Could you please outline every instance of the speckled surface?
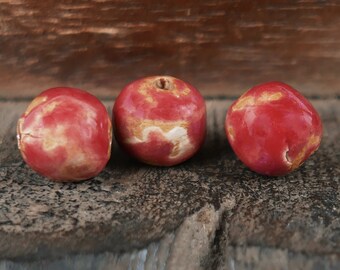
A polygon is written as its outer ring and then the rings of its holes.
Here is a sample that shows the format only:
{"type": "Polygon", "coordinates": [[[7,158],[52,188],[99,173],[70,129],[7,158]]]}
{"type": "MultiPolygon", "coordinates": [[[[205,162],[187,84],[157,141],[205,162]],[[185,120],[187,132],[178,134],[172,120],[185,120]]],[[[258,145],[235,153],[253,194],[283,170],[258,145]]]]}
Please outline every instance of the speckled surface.
{"type": "Polygon", "coordinates": [[[6,102],[1,103],[0,118],[3,123],[0,134],[0,257],[13,259],[54,257],[79,252],[126,251],[143,246],[158,239],[181,224],[185,218],[210,203],[218,212],[221,202],[227,200],[231,202],[231,206],[222,213],[221,226],[226,228],[220,236],[217,232],[214,242],[219,251],[223,253],[225,240],[232,246],[250,246],[255,245],[287,249],[294,252],[322,255],[327,254],[339,254],[340,244],[339,140],[340,104],[339,100],[323,101],[315,101],[314,105],[321,114],[324,125],[324,137],[319,151],[298,170],[285,177],[273,178],[260,176],[248,170],[236,159],[229,146],[223,132],[223,124],[226,110],[231,101],[217,100],[207,102],[209,130],[206,144],[198,155],[184,164],[170,168],[157,168],[141,164],[130,159],[114,146],[112,158],[106,169],[94,180],[73,184],[63,184],[50,182],[31,171],[23,162],[16,148],[15,135],[15,120],[27,104],[6,102]]]}

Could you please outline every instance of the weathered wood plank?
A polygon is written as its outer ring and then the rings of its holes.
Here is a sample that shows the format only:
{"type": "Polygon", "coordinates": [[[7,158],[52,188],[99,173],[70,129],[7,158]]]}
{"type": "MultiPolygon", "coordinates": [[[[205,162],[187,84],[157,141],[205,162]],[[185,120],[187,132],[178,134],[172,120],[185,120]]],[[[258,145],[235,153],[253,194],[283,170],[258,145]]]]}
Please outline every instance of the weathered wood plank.
{"type": "MultiPolygon", "coordinates": [[[[206,255],[207,248],[215,249],[214,244],[214,239],[216,236],[213,231],[216,230],[221,222],[221,213],[234,205],[228,200],[217,212],[212,205],[206,206],[196,213],[186,219],[184,223],[174,232],[166,234],[160,241],[149,244],[146,248],[139,250],[133,250],[129,252],[121,254],[107,252],[99,254],[90,254],[68,255],[58,259],[47,259],[28,261],[12,261],[6,260],[0,261],[0,270],[10,270],[14,269],[23,270],[57,270],[61,269],[66,270],[91,270],[95,269],[106,270],[112,269],[119,270],[127,269],[136,270],[184,270],[191,269],[252,270],[284,270],[288,269],[305,270],[319,269],[328,270],[340,269],[340,260],[338,255],[324,255],[306,254],[273,247],[255,246],[233,246],[229,245],[224,248],[226,252],[218,255],[210,254],[206,255]]],[[[221,236],[228,231],[221,231],[221,236]]]]}
{"type": "Polygon", "coordinates": [[[266,81],[281,80],[293,85],[307,95],[339,96],[340,36],[340,2],[336,0],[324,1],[292,1],[288,0],[272,1],[207,1],[201,0],[177,1],[95,1],[85,2],[80,0],[66,1],[52,1],[16,0],[0,0],[0,97],[33,96],[45,89],[54,86],[65,85],[83,88],[99,95],[111,98],[116,95],[123,85],[137,78],[148,75],[165,74],[177,76],[194,84],[206,95],[220,95],[233,96],[238,95],[253,85],[266,81]]]}
{"type": "MultiPolygon", "coordinates": [[[[208,134],[206,144],[198,155],[184,164],[171,168],[157,168],[141,164],[129,159],[115,147],[111,160],[105,171],[93,180],[76,184],[64,184],[48,182],[24,165],[16,148],[15,131],[15,119],[28,103],[21,102],[0,104],[0,118],[7,129],[1,131],[0,160],[0,258],[20,260],[29,259],[37,262],[25,265],[32,269],[40,263],[68,267],[90,261],[95,265],[110,263],[114,260],[117,266],[146,264],[155,265],[153,269],[162,269],[164,263],[170,269],[186,263],[195,269],[206,266],[223,269],[225,265],[233,264],[242,269],[270,269],[271,262],[278,257],[282,259],[277,269],[282,269],[286,266],[309,264],[311,269],[317,265],[325,265],[325,269],[338,266],[340,259],[340,225],[339,140],[340,100],[312,101],[322,116],[325,132],[319,151],[297,171],[285,177],[270,178],[260,176],[247,170],[235,157],[227,143],[223,129],[225,113],[231,101],[227,100],[213,100],[207,102],[208,114],[208,134]],[[105,251],[116,252],[111,254],[71,256],[74,253],[99,253],[105,251]],[[135,248],[141,248],[165,236],[164,241],[157,242],[140,251],[131,251],[135,248]],[[161,256],[150,255],[162,248],[161,256]],[[52,259],[66,254],[70,256],[63,259],[52,259]],[[267,266],[260,258],[267,258],[267,266]],[[174,233],[167,234],[181,225],[174,233]],[[185,260],[190,255],[194,260],[185,260]],[[116,254],[128,251],[121,256],[116,254]]],[[[12,262],[2,262],[1,267],[10,267],[12,262]]]]}

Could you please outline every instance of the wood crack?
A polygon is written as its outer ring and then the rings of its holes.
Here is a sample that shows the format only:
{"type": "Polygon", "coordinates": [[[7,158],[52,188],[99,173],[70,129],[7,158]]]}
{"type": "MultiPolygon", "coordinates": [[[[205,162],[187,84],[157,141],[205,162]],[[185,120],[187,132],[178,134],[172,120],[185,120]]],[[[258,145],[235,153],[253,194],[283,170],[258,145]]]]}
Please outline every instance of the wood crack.
{"type": "Polygon", "coordinates": [[[203,262],[204,269],[214,270],[218,268],[223,260],[225,256],[225,251],[227,243],[227,237],[228,233],[227,231],[228,225],[227,227],[228,216],[230,211],[228,210],[224,210],[221,215],[217,229],[216,229],[214,238],[210,246],[210,252],[205,258],[203,262]]]}

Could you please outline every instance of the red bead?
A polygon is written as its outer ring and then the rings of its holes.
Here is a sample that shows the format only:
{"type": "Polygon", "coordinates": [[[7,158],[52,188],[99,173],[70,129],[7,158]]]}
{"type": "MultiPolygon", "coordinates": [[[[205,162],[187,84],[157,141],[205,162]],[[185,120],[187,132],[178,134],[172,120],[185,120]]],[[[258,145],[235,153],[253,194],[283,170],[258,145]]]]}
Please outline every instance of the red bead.
{"type": "Polygon", "coordinates": [[[225,130],[230,144],[236,154],[241,161],[252,170],[258,173],[271,176],[278,176],[287,174],[297,168],[311,155],[318,149],[322,135],[322,124],[318,113],[305,97],[288,85],[280,82],[269,82],[254,87],[248,91],[232,104],[227,113],[225,124],[225,130]]]}
{"type": "Polygon", "coordinates": [[[148,164],[163,166],[170,166],[178,164],[186,160],[194,155],[202,145],[205,137],[206,129],[206,111],[204,99],[194,87],[176,78],[168,76],[155,76],[145,78],[132,82],[123,89],[116,100],[113,110],[113,119],[115,135],[118,142],[123,149],[132,156],[148,164]]]}
{"type": "Polygon", "coordinates": [[[100,173],[108,161],[110,156],[112,136],[112,128],[110,118],[103,104],[94,96],[84,91],[77,89],[60,87],[46,90],[36,97],[28,107],[26,111],[21,117],[18,122],[17,129],[18,146],[25,161],[32,169],[44,176],[57,181],[77,181],[87,179],[95,176],[100,173]]]}

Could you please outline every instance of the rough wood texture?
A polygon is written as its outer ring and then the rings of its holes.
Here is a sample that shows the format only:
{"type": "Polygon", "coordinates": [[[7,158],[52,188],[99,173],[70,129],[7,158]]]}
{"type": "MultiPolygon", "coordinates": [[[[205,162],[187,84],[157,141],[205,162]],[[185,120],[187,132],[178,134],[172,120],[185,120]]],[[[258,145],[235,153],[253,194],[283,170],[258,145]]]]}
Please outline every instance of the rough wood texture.
{"type": "Polygon", "coordinates": [[[127,82],[146,75],[165,74],[177,76],[194,84],[206,95],[236,96],[255,84],[273,80],[281,80],[294,86],[309,96],[332,96],[339,95],[340,37],[340,2],[336,0],[323,1],[313,0],[294,1],[290,0],[268,1],[207,1],[203,0],[175,1],[116,1],[108,0],[82,1],[78,0],[66,1],[7,0],[0,0],[0,98],[32,96],[51,86],[66,85],[84,88],[101,96],[112,98],[127,82]]]}
{"type": "MultiPolygon", "coordinates": [[[[339,255],[325,255],[305,254],[301,252],[296,252],[281,248],[257,246],[235,246],[227,244],[224,248],[225,253],[213,256],[205,257],[208,249],[214,249],[214,240],[217,236],[214,232],[220,224],[222,216],[221,213],[226,210],[225,206],[230,206],[230,202],[227,201],[217,212],[212,205],[206,206],[199,211],[186,219],[184,223],[174,232],[166,234],[159,242],[152,243],[143,249],[121,254],[112,253],[69,255],[62,258],[49,260],[45,259],[25,262],[15,262],[7,260],[0,262],[0,270],[43,270],[47,269],[52,270],[91,270],[95,269],[102,270],[109,270],[113,269],[118,270],[128,269],[135,270],[191,270],[195,269],[228,270],[285,270],[289,269],[300,270],[320,270],[332,270],[339,269],[340,265],[339,255]]],[[[225,231],[220,231],[216,234],[222,235],[226,233],[225,231]]]]}
{"type": "Polygon", "coordinates": [[[0,108],[0,118],[2,125],[0,133],[0,255],[2,259],[13,259],[20,262],[3,261],[0,265],[3,269],[25,266],[27,270],[47,266],[55,269],[59,266],[65,269],[81,269],[85,263],[91,261],[96,268],[108,269],[113,262],[122,269],[132,264],[131,269],[197,269],[201,268],[220,269],[308,269],[337,269],[340,263],[340,217],[339,140],[340,100],[312,101],[322,116],[325,131],[321,147],[299,170],[284,177],[271,178],[260,176],[247,170],[235,157],[227,143],[223,129],[225,113],[231,101],[227,100],[213,100],[207,102],[209,131],[205,146],[197,156],[182,165],[171,168],[157,168],[140,164],[129,159],[115,147],[112,159],[104,172],[93,180],[76,184],[64,184],[48,182],[31,171],[23,162],[16,148],[15,122],[27,103],[23,102],[2,102],[0,108]],[[133,252],[133,248],[142,248],[154,241],[145,249],[133,252]],[[78,252],[93,255],[69,255],[78,252]],[[56,259],[65,253],[69,256],[60,259],[56,259]],[[35,261],[30,263],[21,261],[27,259],[35,261]],[[106,251],[116,252],[94,255],[106,251]],[[117,252],[128,252],[117,256],[117,252]]]}

